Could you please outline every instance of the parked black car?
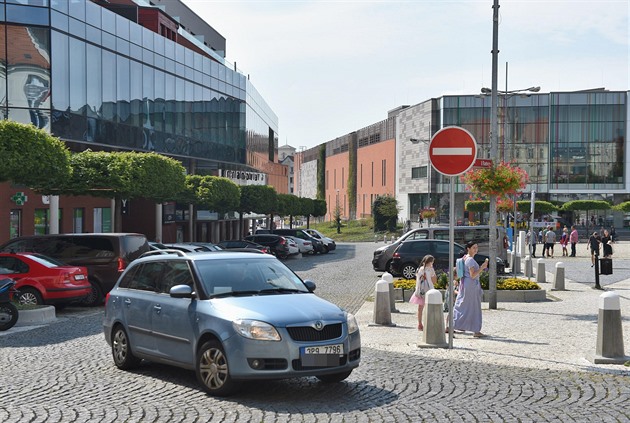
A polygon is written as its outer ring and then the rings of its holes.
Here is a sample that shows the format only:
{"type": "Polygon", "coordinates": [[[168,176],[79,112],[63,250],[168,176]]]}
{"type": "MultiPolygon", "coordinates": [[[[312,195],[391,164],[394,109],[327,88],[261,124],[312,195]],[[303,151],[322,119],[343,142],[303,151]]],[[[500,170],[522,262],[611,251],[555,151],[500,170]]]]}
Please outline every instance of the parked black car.
{"type": "Polygon", "coordinates": [[[222,241],[217,244],[219,247],[225,250],[236,249],[241,249],[245,248],[250,249],[256,249],[261,251],[265,253],[271,253],[270,248],[254,242],[246,240],[225,240],[227,241],[222,241]]]}
{"type": "Polygon", "coordinates": [[[288,244],[287,239],[282,236],[273,234],[258,234],[245,237],[244,239],[270,248],[272,254],[279,258],[283,259],[289,257],[289,248],[288,244]]]}
{"type": "MultiPolygon", "coordinates": [[[[422,259],[425,255],[432,255],[435,259],[434,268],[447,272],[449,268],[455,265],[455,260],[449,267],[449,241],[443,240],[426,240],[411,240],[402,242],[397,248],[394,253],[391,262],[391,268],[395,276],[401,276],[407,279],[414,279],[418,268],[422,259]]],[[[462,257],[466,251],[464,247],[454,242],[454,259],[462,257]]],[[[497,257],[497,273],[505,273],[505,266],[502,260],[497,257]]],[[[475,259],[480,265],[489,257],[482,254],[476,254],[475,259]]]]}
{"type": "Polygon", "coordinates": [[[321,240],[316,238],[309,234],[303,229],[291,229],[286,228],[282,229],[275,229],[271,230],[265,229],[258,229],[255,234],[271,233],[271,234],[291,236],[299,238],[312,243],[314,251],[317,253],[328,253],[329,249],[327,245],[321,240]]]}
{"type": "Polygon", "coordinates": [[[82,233],[80,234],[58,234],[27,236],[12,239],[0,247],[1,252],[34,252],[48,256],[70,265],[83,266],[88,269],[88,278],[92,286],[92,292],[83,303],[92,306],[101,304],[105,294],[109,292],[129,263],[151,249],[144,234],[130,233],[82,233]]]}

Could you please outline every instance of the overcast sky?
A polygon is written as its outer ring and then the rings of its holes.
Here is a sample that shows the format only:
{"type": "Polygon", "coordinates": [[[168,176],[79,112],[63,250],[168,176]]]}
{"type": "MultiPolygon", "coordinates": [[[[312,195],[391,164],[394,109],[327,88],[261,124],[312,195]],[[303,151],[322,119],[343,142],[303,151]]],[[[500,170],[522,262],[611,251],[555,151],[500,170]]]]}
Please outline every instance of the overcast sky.
{"type": "MultiPolygon", "coordinates": [[[[447,94],[478,94],[481,87],[490,87],[492,80],[492,0],[474,0],[344,1],[182,0],[227,39],[227,59],[246,74],[279,118],[279,144],[309,148],[385,119],[388,111],[404,104],[412,105],[447,94]]],[[[498,36],[499,48],[498,82],[500,91],[506,87],[506,62],[508,62],[508,90],[540,86],[542,92],[579,90],[602,87],[611,90],[628,90],[630,77],[630,0],[501,0],[498,36]]]]}

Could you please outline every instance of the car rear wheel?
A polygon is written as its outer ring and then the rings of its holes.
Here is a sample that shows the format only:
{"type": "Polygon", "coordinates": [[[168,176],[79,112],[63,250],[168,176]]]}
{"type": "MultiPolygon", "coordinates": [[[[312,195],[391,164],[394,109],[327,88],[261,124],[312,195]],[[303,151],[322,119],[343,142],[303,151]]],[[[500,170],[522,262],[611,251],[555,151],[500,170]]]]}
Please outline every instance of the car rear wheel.
{"type": "Polygon", "coordinates": [[[91,307],[101,305],[103,300],[103,296],[97,284],[90,282],[91,287],[91,291],[81,302],[82,305],[91,307]]]}
{"type": "Polygon", "coordinates": [[[19,290],[18,300],[19,304],[26,305],[43,305],[43,301],[42,296],[39,291],[33,288],[27,287],[19,290]]]}
{"type": "Polygon", "coordinates": [[[325,383],[337,383],[342,381],[349,377],[353,370],[349,370],[344,372],[332,374],[322,375],[316,376],[319,380],[325,383]]]}
{"type": "Polygon", "coordinates": [[[129,339],[123,327],[119,325],[114,330],[112,338],[112,354],[115,365],[119,368],[124,370],[136,368],[140,364],[141,360],[135,356],[131,350],[129,339]]]}
{"type": "Polygon", "coordinates": [[[327,245],[323,245],[322,249],[322,253],[325,254],[327,254],[329,251],[329,249],[327,245]]]}
{"type": "Polygon", "coordinates": [[[417,269],[415,264],[411,263],[405,263],[401,268],[401,272],[402,276],[406,279],[415,279],[417,269]]]}
{"type": "Polygon", "coordinates": [[[232,380],[226,355],[221,343],[215,340],[204,342],[197,355],[196,372],[198,380],[202,383],[204,387],[210,394],[218,396],[226,396],[235,392],[238,388],[238,384],[232,380]]]}

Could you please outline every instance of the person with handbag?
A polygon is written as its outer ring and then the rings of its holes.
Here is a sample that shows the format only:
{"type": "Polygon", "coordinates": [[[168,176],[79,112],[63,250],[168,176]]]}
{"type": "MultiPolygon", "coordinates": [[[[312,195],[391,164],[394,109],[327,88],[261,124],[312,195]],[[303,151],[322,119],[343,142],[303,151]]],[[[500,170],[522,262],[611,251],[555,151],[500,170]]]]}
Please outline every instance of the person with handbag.
{"type": "Polygon", "coordinates": [[[466,244],[467,254],[465,257],[465,266],[464,275],[460,275],[460,281],[457,298],[456,298],[453,309],[453,329],[456,331],[473,332],[474,337],[478,338],[486,336],[481,332],[482,322],[482,317],[481,304],[483,296],[483,292],[479,280],[480,273],[488,267],[488,258],[483,264],[479,265],[474,258],[478,250],[478,244],[474,241],[470,241],[466,244]]]}
{"type": "Polygon", "coordinates": [[[434,288],[434,284],[437,283],[437,276],[433,267],[435,259],[432,255],[425,255],[423,258],[417,271],[416,278],[416,288],[409,301],[410,303],[418,305],[418,330],[423,330],[422,315],[425,303],[425,295],[427,291],[434,288]]]}

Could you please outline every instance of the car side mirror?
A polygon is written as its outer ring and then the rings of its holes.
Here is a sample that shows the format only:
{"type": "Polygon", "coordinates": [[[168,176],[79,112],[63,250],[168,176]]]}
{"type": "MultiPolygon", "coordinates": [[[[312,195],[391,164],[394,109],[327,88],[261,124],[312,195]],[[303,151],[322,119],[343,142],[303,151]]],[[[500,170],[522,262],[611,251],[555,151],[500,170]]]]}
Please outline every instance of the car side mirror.
{"type": "Polygon", "coordinates": [[[313,281],[309,280],[305,280],[304,283],[307,288],[309,291],[310,292],[314,292],[316,288],[316,284],[313,281]]]}
{"type": "Polygon", "coordinates": [[[171,288],[169,292],[170,296],[174,298],[194,298],[195,296],[191,287],[187,285],[176,285],[171,288]]]}

